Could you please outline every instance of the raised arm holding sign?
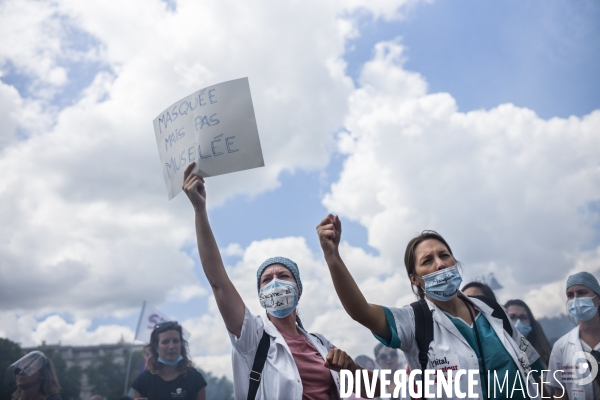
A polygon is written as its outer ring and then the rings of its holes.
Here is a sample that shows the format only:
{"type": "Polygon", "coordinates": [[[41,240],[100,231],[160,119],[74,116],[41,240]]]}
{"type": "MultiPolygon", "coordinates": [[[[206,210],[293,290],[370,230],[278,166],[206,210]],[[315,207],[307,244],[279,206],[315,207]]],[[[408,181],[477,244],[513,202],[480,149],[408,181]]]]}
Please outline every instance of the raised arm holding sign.
{"type": "Polygon", "coordinates": [[[183,172],[191,162],[197,163],[193,172],[203,177],[214,176],[264,166],[263,158],[249,86],[247,77],[225,82],[202,89],[184,98],[170,106],[153,121],[158,148],[169,199],[180,193],[184,179],[183,172]]]}

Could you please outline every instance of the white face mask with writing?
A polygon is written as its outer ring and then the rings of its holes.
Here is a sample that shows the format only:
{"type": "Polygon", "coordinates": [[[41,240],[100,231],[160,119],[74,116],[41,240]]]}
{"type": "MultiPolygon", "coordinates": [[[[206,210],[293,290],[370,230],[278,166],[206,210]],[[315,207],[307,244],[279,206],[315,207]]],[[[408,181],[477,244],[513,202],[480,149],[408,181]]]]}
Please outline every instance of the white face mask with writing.
{"type": "Polygon", "coordinates": [[[454,266],[437,271],[424,276],[422,278],[425,284],[424,293],[434,299],[440,301],[448,301],[456,295],[462,282],[462,278],[458,270],[457,264],[454,266]]]}
{"type": "Polygon", "coordinates": [[[296,307],[298,303],[298,299],[296,291],[296,284],[292,282],[280,280],[276,278],[261,288],[259,292],[259,298],[261,306],[266,309],[267,312],[277,318],[283,318],[290,314],[296,307]]]}

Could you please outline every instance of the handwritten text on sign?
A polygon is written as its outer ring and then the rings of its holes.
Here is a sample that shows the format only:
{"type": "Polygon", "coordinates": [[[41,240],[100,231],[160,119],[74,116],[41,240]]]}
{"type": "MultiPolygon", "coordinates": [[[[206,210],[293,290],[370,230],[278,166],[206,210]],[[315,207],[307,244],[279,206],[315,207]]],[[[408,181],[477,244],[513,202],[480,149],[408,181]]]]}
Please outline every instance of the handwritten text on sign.
{"type": "Polygon", "coordinates": [[[180,192],[183,181],[183,172],[188,164],[195,161],[196,165],[194,172],[204,177],[214,176],[264,166],[264,162],[247,78],[241,78],[204,88],[177,102],[165,110],[153,121],[156,138],[169,198],[170,200],[180,192]]]}

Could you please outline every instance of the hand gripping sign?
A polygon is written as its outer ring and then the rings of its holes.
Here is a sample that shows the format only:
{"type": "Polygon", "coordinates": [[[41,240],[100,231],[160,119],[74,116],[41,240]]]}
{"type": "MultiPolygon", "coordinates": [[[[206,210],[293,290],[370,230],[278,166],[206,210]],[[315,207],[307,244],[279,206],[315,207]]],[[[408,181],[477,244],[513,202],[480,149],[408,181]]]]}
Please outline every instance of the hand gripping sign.
{"type": "Polygon", "coordinates": [[[170,106],[153,121],[157,143],[169,200],[176,196],[182,189],[184,170],[189,163],[196,161],[196,168],[192,171],[203,177],[209,177],[264,166],[262,153],[250,91],[248,79],[242,78],[217,84],[197,91],[170,106]]]}

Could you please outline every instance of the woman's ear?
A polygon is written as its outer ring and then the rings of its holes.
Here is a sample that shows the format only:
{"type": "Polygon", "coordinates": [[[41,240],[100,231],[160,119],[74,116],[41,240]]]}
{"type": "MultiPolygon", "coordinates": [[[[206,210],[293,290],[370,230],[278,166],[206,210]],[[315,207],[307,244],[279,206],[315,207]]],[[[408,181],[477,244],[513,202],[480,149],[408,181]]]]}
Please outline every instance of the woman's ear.
{"type": "Polygon", "coordinates": [[[415,286],[420,287],[421,285],[419,279],[416,275],[412,274],[409,274],[409,276],[411,283],[415,286]]]}

